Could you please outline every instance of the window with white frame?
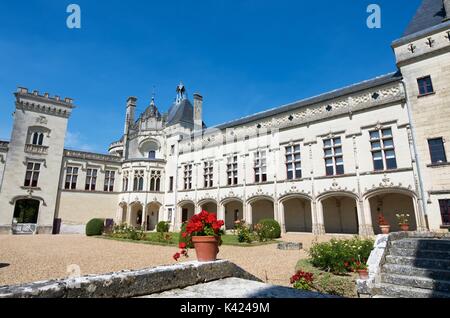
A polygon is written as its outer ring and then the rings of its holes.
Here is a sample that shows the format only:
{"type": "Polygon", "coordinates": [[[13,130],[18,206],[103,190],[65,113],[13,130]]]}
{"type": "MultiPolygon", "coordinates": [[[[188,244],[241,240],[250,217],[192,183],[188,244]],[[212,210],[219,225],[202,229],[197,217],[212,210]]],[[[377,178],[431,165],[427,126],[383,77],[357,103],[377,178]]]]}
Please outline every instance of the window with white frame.
{"type": "Polygon", "coordinates": [[[397,165],[394,145],[392,132],[392,128],[386,128],[382,129],[379,129],[369,132],[370,134],[371,149],[372,153],[374,169],[375,171],[381,170],[396,169],[397,165]]]}
{"type": "Polygon", "coordinates": [[[254,153],[254,165],[255,181],[256,183],[263,182],[267,181],[267,167],[266,150],[261,150],[263,151],[258,151],[254,153]]]}
{"type": "Polygon", "coordinates": [[[85,190],[90,191],[95,191],[96,189],[96,183],[97,179],[98,169],[94,169],[88,168],[86,171],[86,175],[85,190]]]}
{"type": "Polygon", "coordinates": [[[134,171],[133,186],[133,191],[143,191],[144,187],[144,170],[136,170],[134,171]]]}
{"type": "Polygon", "coordinates": [[[237,185],[238,183],[238,157],[236,154],[235,156],[231,156],[227,158],[227,169],[228,185],[237,185]]]}
{"type": "Polygon", "coordinates": [[[156,192],[160,192],[161,176],[161,171],[159,170],[153,170],[151,171],[150,180],[150,191],[156,192]]]}
{"type": "Polygon", "coordinates": [[[32,135],[31,141],[33,145],[37,145],[42,146],[43,144],[44,137],[44,133],[40,132],[34,132],[32,135]]]}
{"type": "Polygon", "coordinates": [[[113,192],[114,190],[115,175],[115,171],[106,170],[105,172],[104,191],[107,192],[113,192]]]}
{"type": "Polygon", "coordinates": [[[41,163],[35,162],[29,162],[27,163],[27,167],[26,174],[24,184],[25,187],[29,187],[36,188],[38,185],[38,179],[39,179],[41,163]]]}
{"type": "Polygon", "coordinates": [[[78,178],[78,174],[79,168],[77,167],[67,167],[66,170],[65,189],[73,190],[76,189],[77,180],[78,178]]]}
{"type": "Polygon", "coordinates": [[[122,191],[124,191],[124,192],[128,191],[129,177],[129,171],[125,171],[123,172],[122,185],[122,191]]]}
{"type": "Polygon", "coordinates": [[[204,188],[209,188],[213,187],[213,161],[205,161],[204,164],[204,174],[203,172],[204,178],[204,188]]]}
{"type": "Polygon", "coordinates": [[[296,145],[292,145],[285,147],[286,155],[286,163],[287,179],[289,180],[298,179],[302,178],[301,163],[301,158],[300,145],[298,144],[296,145]]]}
{"type": "Polygon", "coordinates": [[[333,138],[323,139],[324,149],[324,156],[326,172],[326,176],[340,175],[344,174],[344,167],[342,145],[342,141],[341,137],[337,137],[333,138]]]}
{"type": "Polygon", "coordinates": [[[184,166],[184,188],[185,190],[189,190],[192,189],[192,164],[187,164],[185,165],[184,166]]]}

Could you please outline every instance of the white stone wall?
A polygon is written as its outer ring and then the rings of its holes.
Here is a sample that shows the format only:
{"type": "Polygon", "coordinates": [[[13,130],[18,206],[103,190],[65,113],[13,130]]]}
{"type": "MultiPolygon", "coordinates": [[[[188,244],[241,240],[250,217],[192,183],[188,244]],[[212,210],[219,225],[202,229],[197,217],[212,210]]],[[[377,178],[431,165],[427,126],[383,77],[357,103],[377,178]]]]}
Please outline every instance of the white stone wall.
{"type": "Polygon", "coordinates": [[[450,199],[450,164],[432,165],[428,143],[428,139],[442,137],[444,141],[445,152],[448,160],[450,159],[450,147],[448,143],[450,136],[449,122],[450,114],[450,42],[448,36],[450,29],[450,23],[446,23],[439,30],[427,32],[404,43],[394,44],[397,61],[403,75],[413,119],[413,123],[416,140],[419,164],[424,185],[427,218],[430,228],[438,230],[442,224],[438,200],[443,199],[450,199]],[[417,79],[425,76],[431,76],[434,93],[426,96],[419,96],[417,79]],[[427,44],[430,37],[432,45],[427,44]]]}

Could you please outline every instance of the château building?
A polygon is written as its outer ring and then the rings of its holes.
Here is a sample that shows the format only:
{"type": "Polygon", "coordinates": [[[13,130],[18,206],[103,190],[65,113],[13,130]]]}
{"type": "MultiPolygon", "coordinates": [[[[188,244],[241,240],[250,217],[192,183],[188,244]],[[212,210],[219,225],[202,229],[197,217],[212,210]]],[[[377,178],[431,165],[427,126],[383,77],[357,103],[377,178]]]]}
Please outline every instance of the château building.
{"type": "Polygon", "coordinates": [[[91,218],[103,218],[142,227],[149,231],[154,230],[159,221],[170,221],[173,230],[179,229],[182,222],[202,209],[217,213],[219,218],[225,220],[225,229],[233,229],[235,220],[244,219],[252,225],[264,218],[275,218],[286,232],[375,234],[379,232],[378,217],[381,213],[391,225],[391,230],[398,230],[396,213],[410,214],[411,230],[438,231],[450,227],[450,148],[446,143],[450,136],[450,0],[424,0],[402,37],[392,43],[397,66],[392,73],[213,127],[207,127],[202,119],[203,97],[195,93],[190,101],[184,84],[177,85],[175,102],[164,112],[160,112],[153,98],[143,113],[136,114],[137,98],[131,97],[127,99],[123,134],[109,146],[109,155],[69,150],[64,148],[67,124],[72,112],[76,110],[73,100],[20,88],[15,93],[14,123],[10,141],[0,141],[0,233],[75,233],[84,231],[84,226],[91,218]]]}

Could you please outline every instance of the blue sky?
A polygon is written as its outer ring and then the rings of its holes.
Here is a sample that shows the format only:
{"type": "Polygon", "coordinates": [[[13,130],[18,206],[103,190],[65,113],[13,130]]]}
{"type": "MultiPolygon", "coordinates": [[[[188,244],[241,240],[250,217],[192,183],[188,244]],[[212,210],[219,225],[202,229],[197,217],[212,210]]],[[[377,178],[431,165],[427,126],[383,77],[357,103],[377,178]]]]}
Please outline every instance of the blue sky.
{"type": "Polygon", "coordinates": [[[12,124],[11,114],[14,110],[13,92],[20,86],[74,99],[77,106],[69,122],[67,147],[87,151],[106,152],[109,143],[118,139],[122,134],[126,100],[128,96],[138,96],[138,110],[143,111],[150,101],[153,87],[156,91],[156,104],[162,112],[166,111],[175,97],[175,88],[181,79],[185,84],[190,98],[195,91],[204,95],[204,121],[210,126],[331,90],[396,70],[395,61],[390,43],[401,35],[420,4],[421,0],[340,0],[305,1],[291,0],[187,0],[181,1],[107,0],[46,0],[8,1],[2,0],[0,6],[0,138],[9,141],[12,124]],[[66,7],[71,3],[79,4],[82,11],[82,27],[79,31],[66,28],[66,7]],[[380,4],[382,11],[382,29],[368,29],[366,7],[372,3],[380,4]]]}

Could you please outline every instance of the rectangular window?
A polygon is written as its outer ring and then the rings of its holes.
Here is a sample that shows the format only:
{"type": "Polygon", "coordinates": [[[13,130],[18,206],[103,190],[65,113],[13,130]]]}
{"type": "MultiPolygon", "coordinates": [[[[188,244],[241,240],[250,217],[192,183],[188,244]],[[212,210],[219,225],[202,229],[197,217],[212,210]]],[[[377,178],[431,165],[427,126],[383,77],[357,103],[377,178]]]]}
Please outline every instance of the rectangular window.
{"type": "Polygon", "coordinates": [[[300,145],[292,145],[294,146],[289,146],[285,147],[286,155],[286,163],[287,179],[289,180],[298,179],[302,178],[301,163],[301,158],[300,145]]]}
{"type": "Polygon", "coordinates": [[[174,182],[174,178],[172,175],[169,179],[169,192],[172,192],[173,190],[174,182]]]}
{"type": "Polygon", "coordinates": [[[192,164],[186,164],[188,165],[184,165],[184,188],[185,190],[189,190],[192,189],[192,164]]]}
{"type": "Polygon", "coordinates": [[[445,199],[443,200],[439,200],[441,216],[442,221],[442,225],[446,226],[450,226],[450,201],[449,199],[445,199]]]}
{"type": "Polygon", "coordinates": [[[326,172],[326,176],[339,175],[344,174],[344,167],[342,145],[342,141],[340,136],[335,138],[323,139],[324,149],[324,156],[326,172]]]}
{"type": "Polygon", "coordinates": [[[128,191],[129,175],[129,171],[125,171],[123,174],[122,185],[122,191],[124,192],[128,191]]]}
{"type": "Polygon", "coordinates": [[[38,179],[39,177],[41,164],[39,163],[33,162],[29,162],[27,163],[27,167],[26,174],[24,184],[25,187],[30,187],[34,188],[37,187],[38,183],[38,179]]]}
{"type": "Polygon", "coordinates": [[[167,221],[170,222],[171,222],[172,218],[173,210],[172,208],[168,208],[168,217],[167,221]]]}
{"type": "Polygon", "coordinates": [[[434,139],[429,139],[428,141],[430,154],[431,158],[431,162],[434,164],[447,162],[446,157],[443,139],[441,138],[436,138],[434,139]]]}
{"type": "Polygon", "coordinates": [[[227,158],[227,171],[228,185],[237,185],[238,183],[238,157],[236,156],[231,156],[227,158]]]}
{"type": "Polygon", "coordinates": [[[383,170],[396,169],[397,167],[395,149],[393,141],[392,128],[387,128],[385,129],[381,129],[369,132],[370,136],[371,148],[374,167],[374,171],[383,170]]]}
{"type": "Polygon", "coordinates": [[[265,182],[267,181],[267,165],[266,152],[265,150],[263,151],[258,151],[254,153],[254,167],[255,181],[256,183],[265,182]]]}
{"type": "Polygon", "coordinates": [[[107,192],[112,192],[114,191],[115,173],[114,171],[110,171],[106,170],[105,173],[104,191],[107,192]]]}
{"type": "Polygon", "coordinates": [[[65,189],[69,189],[72,190],[76,189],[77,180],[78,176],[78,169],[80,168],[74,167],[67,167],[66,170],[65,189]]]}
{"type": "Polygon", "coordinates": [[[96,190],[96,186],[97,174],[98,170],[96,169],[87,169],[86,172],[86,177],[85,190],[90,191],[94,191],[96,190]]]}
{"type": "Polygon", "coordinates": [[[426,95],[434,92],[431,77],[429,76],[425,76],[427,77],[420,78],[416,81],[418,81],[419,92],[419,96],[422,95],[426,95]]]}
{"type": "Polygon", "coordinates": [[[151,171],[150,180],[150,191],[156,192],[160,192],[161,176],[161,171],[159,170],[153,170],[151,171]]]}
{"type": "Polygon", "coordinates": [[[209,188],[213,187],[213,161],[205,161],[204,164],[204,188],[209,188]]]}

